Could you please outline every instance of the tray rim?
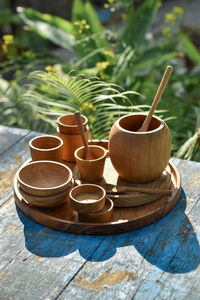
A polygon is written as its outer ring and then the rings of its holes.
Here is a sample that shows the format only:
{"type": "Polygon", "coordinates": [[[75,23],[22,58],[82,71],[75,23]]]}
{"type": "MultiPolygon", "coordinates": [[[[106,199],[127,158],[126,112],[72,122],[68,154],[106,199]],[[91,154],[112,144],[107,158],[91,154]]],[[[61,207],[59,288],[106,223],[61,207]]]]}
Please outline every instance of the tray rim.
{"type": "MultiPolygon", "coordinates": [[[[141,217],[136,218],[131,220],[113,221],[105,223],[89,223],[69,220],[65,220],[54,216],[51,216],[36,207],[31,206],[25,201],[23,199],[17,187],[17,172],[14,179],[14,191],[15,201],[17,205],[22,211],[26,215],[35,221],[43,225],[58,231],[64,231],[70,233],[81,234],[85,234],[100,235],[120,233],[131,231],[149,225],[162,218],[173,209],[177,202],[180,196],[182,188],[181,187],[181,178],[180,173],[177,167],[172,162],[168,162],[170,169],[174,172],[176,179],[175,177],[176,186],[172,196],[168,197],[164,196],[159,199],[159,201],[162,199],[166,199],[164,205],[156,208],[153,212],[151,211],[142,218],[147,218],[150,216],[154,219],[144,225],[140,224],[141,217]],[[54,224],[48,225],[49,217],[54,224]],[[156,213],[160,211],[161,209],[161,216],[156,216],[156,213]],[[128,229],[125,225],[128,224],[129,224],[128,229]],[[138,220],[138,224],[133,224],[137,222],[138,220]]],[[[151,203],[144,204],[144,206],[152,205],[152,201],[151,203]]],[[[125,209],[120,207],[114,209],[125,209]]]]}

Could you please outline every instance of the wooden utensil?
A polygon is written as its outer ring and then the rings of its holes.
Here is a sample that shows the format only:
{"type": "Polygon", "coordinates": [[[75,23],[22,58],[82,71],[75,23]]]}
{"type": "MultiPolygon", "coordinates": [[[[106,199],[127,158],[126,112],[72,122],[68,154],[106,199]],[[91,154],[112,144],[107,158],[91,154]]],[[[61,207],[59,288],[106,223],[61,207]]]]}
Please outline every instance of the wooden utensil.
{"type": "Polygon", "coordinates": [[[167,68],[166,68],[160,84],[154,99],[149,112],[146,118],[141,127],[138,131],[139,132],[143,132],[148,131],[148,128],[152,117],[155,110],[162,95],[169,79],[173,70],[173,67],[171,66],[167,66],[167,68]]]}
{"type": "Polygon", "coordinates": [[[74,115],[76,119],[78,127],[79,127],[80,132],[81,136],[85,149],[85,160],[93,160],[94,158],[90,151],[89,150],[87,141],[85,137],[84,131],[82,125],[81,119],[81,115],[80,112],[76,111],[74,115]]]}
{"type": "MultiPolygon", "coordinates": [[[[148,194],[160,195],[164,195],[169,196],[171,195],[171,190],[165,189],[161,189],[155,188],[157,189],[152,188],[140,187],[132,187],[118,186],[110,184],[104,184],[103,187],[106,191],[106,192],[109,197],[112,193],[113,195],[116,194],[132,193],[136,192],[148,194]]],[[[135,194],[128,194],[129,196],[133,195],[132,196],[135,194]]]]}

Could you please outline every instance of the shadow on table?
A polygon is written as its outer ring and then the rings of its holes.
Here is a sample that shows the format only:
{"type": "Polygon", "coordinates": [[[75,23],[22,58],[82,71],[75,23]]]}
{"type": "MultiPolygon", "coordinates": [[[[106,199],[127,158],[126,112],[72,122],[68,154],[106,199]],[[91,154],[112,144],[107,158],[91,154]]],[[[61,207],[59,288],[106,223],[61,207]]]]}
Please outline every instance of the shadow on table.
{"type": "MultiPolygon", "coordinates": [[[[138,253],[150,263],[162,270],[171,273],[184,273],[189,272],[197,268],[200,262],[200,249],[196,234],[189,220],[185,214],[186,200],[185,194],[182,190],[182,195],[175,208],[166,216],[162,219],[152,224],[141,229],[122,234],[112,235],[104,235],[98,236],[69,234],[52,230],[37,223],[27,217],[17,208],[18,215],[24,225],[25,246],[32,253],[38,256],[45,257],[63,257],[78,251],[81,256],[86,260],[96,262],[105,261],[111,258],[116,254],[117,258],[117,249],[124,247],[130,246],[124,254],[130,256],[124,260],[134,264],[134,258],[138,253]]],[[[120,258],[119,256],[118,260],[123,262],[123,251],[120,258]]],[[[73,257],[70,259],[73,261],[73,257]]]]}

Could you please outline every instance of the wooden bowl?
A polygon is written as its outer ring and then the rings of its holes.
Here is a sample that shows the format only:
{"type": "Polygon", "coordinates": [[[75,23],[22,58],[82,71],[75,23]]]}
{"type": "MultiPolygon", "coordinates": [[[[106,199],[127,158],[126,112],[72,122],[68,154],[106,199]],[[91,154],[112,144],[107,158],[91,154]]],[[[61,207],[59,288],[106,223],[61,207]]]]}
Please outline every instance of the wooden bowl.
{"type": "Polygon", "coordinates": [[[104,206],[105,204],[105,199],[106,191],[101,187],[97,185],[91,184],[82,184],[84,185],[77,186],[73,188],[70,192],[69,197],[70,195],[70,204],[72,208],[78,212],[84,213],[88,213],[100,211],[104,206]]]}
{"type": "Polygon", "coordinates": [[[65,165],[58,162],[51,161],[47,161],[38,161],[32,162],[20,168],[18,174],[18,182],[22,190],[27,193],[31,195],[40,196],[48,196],[57,194],[66,190],[72,181],[72,172],[69,167],[65,166],[65,165]]]}
{"type": "Polygon", "coordinates": [[[63,143],[62,139],[56,136],[50,135],[46,135],[42,136],[36,137],[31,140],[30,139],[29,145],[31,156],[33,161],[44,160],[62,161],[62,151],[63,143]]]}
{"type": "Polygon", "coordinates": [[[112,200],[108,198],[106,198],[105,204],[103,208],[99,212],[86,214],[82,213],[78,213],[78,217],[79,221],[83,222],[96,223],[106,223],[110,221],[112,217],[113,209],[114,205],[112,200]]]}
{"type": "Polygon", "coordinates": [[[153,116],[149,126],[149,130],[146,132],[136,132],[141,126],[147,114],[137,113],[129,115],[124,116],[117,120],[111,129],[109,137],[109,145],[108,145],[111,161],[119,176],[128,181],[138,183],[143,183],[153,181],[159,177],[167,166],[171,152],[171,140],[169,130],[165,122],[157,117],[153,116]]]}
{"type": "Polygon", "coordinates": [[[104,169],[106,156],[108,151],[104,148],[100,146],[94,145],[88,145],[89,150],[92,155],[95,158],[91,160],[84,160],[85,154],[84,146],[79,148],[74,152],[74,154],[79,171],[81,178],[86,182],[94,182],[99,180],[103,177],[103,173],[104,169]]]}
{"type": "MultiPolygon", "coordinates": [[[[67,115],[60,116],[57,120],[58,127],[60,132],[66,134],[78,134],[80,133],[79,130],[76,119],[74,115],[75,114],[65,114],[67,115]]],[[[86,127],[88,123],[88,118],[82,115],[81,114],[81,118],[83,129],[86,130],[86,127]]]]}
{"type": "Polygon", "coordinates": [[[37,196],[31,195],[25,192],[19,187],[19,191],[25,201],[27,201],[29,204],[40,207],[49,208],[60,206],[62,204],[67,200],[71,186],[70,185],[67,189],[57,194],[49,196],[37,196]]]}

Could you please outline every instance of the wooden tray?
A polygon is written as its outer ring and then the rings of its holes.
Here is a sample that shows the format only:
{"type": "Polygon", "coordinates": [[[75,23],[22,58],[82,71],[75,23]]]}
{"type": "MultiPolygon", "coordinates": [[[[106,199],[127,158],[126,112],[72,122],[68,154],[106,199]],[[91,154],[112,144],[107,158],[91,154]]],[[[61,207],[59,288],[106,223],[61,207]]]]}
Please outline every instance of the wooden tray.
{"type": "MultiPolygon", "coordinates": [[[[171,161],[167,166],[167,171],[170,175],[170,179],[164,183],[169,185],[173,195],[169,197],[164,196],[143,205],[132,207],[115,207],[114,210],[111,222],[102,224],[98,223],[87,223],[79,222],[77,218],[77,213],[71,209],[68,201],[59,207],[48,209],[40,208],[29,205],[23,198],[19,191],[17,181],[17,175],[14,179],[14,190],[15,200],[18,206],[23,212],[23,213],[42,225],[61,231],[78,234],[91,234],[95,235],[120,233],[129,231],[143,227],[152,223],[159,219],[164,217],[167,213],[171,211],[179,199],[181,191],[181,180],[179,171],[171,161]]],[[[94,143],[107,147],[107,142],[101,142],[95,141],[94,143]]],[[[74,170],[74,174],[78,174],[76,168],[74,170]]],[[[80,179],[75,177],[76,181],[80,179]]],[[[72,169],[75,166],[71,165],[72,169]]]]}

